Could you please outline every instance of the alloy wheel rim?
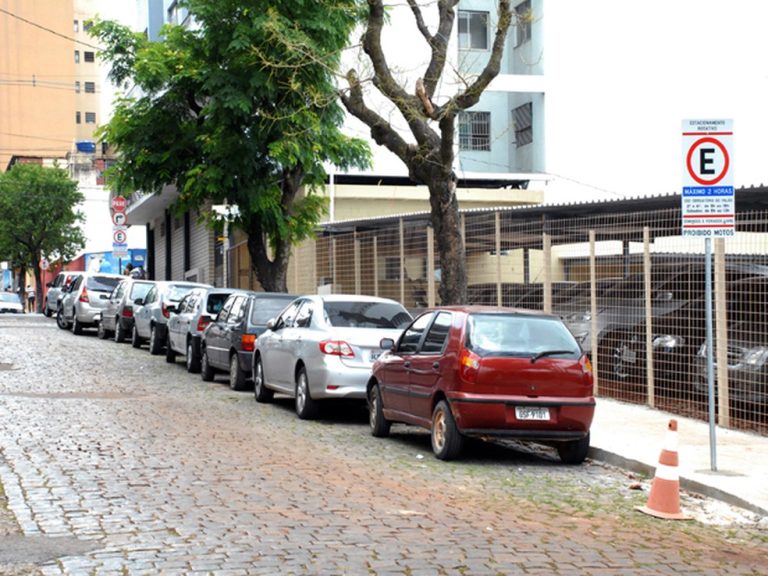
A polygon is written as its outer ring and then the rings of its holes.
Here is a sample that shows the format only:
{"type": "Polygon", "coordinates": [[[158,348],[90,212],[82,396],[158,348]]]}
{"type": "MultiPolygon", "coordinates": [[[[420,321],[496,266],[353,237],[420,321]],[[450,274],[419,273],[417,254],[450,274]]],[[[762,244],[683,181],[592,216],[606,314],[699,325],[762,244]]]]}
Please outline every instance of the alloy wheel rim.
{"type": "Polygon", "coordinates": [[[302,373],[299,379],[297,394],[297,403],[299,410],[303,410],[305,404],[306,386],[306,382],[305,378],[302,373]]]}
{"type": "Polygon", "coordinates": [[[438,450],[442,449],[445,441],[445,417],[444,412],[440,411],[436,414],[435,421],[433,427],[433,436],[435,441],[435,445],[438,450]]]}
{"type": "Polygon", "coordinates": [[[378,395],[375,388],[371,390],[370,403],[370,408],[369,421],[371,428],[375,428],[377,421],[378,395]]]}

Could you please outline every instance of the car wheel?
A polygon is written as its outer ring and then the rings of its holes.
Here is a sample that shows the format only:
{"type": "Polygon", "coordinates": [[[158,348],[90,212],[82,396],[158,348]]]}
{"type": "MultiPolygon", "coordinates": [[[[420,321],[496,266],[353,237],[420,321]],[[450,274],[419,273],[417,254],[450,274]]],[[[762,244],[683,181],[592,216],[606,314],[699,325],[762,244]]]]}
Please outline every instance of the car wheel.
{"type": "Polygon", "coordinates": [[[446,400],[442,400],[437,403],[432,416],[431,439],[433,451],[436,457],[442,460],[450,460],[456,458],[460,453],[463,446],[463,437],[458,430],[449,405],[446,400]]]}
{"type": "Polygon", "coordinates": [[[56,317],[57,325],[60,329],[65,330],[69,329],[69,324],[64,317],[63,310],[60,308],[57,312],[56,317]]]}
{"type": "Polygon", "coordinates": [[[262,403],[266,403],[272,400],[274,396],[274,391],[266,387],[264,379],[263,365],[260,356],[255,361],[253,369],[254,391],[255,401],[262,403]]]}
{"type": "Polygon", "coordinates": [[[162,350],[162,344],[158,335],[157,332],[156,326],[152,326],[150,330],[149,346],[149,350],[150,354],[154,355],[158,355],[162,350]]]}
{"type": "Polygon", "coordinates": [[[573,465],[580,464],[585,460],[588,455],[590,443],[590,436],[589,432],[585,437],[578,440],[559,443],[556,448],[561,461],[565,464],[573,465]]]}
{"type": "Polygon", "coordinates": [[[103,340],[107,339],[109,335],[103,323],[103,321],[99,321],[98,325],[97,326],[97,336],[98,338],[103,340]]]}
{"type": "Polygon", "coordinates": [[[138,333],[135,324],[132,329],[131,338],[131,343],[134,348],[140,348],[142,343],[142,340],[138,333]]]}
{"type": "Polygon", "coordinates": [[[246,380],[246,376],[240,367],[238,355],[237,353],[233,353],[230,358],[229,383],[231,389],[237,391],[243,390],[245,388],[246,380]]]}
{"type": "Polygon", "coordinates": [[[166,340],[165,349],[166,355],[165,353],[165,358],[167,363],[175,363],[176,359],[176,352],[171,348],[169,340],[166,340]]]}
{"type": "Polygon", "coordinates": [[[207,350],[203,350],[201,356],[201,377],[203,381],[213,381],[215,374],[214,369],[210,366],[207,353],[207,350]]]}
{"type": "Polygon", "coordinates": [[[122,326],[118,317],[115,321],[114,341],[117,343],[121,343],[124,342],[126,337],[125,330],[122,326]]]}
{"type": "Polygon", "coordinates": [[[377,383],[371,387],[368,397],[369,417],[369,421],[371,432],[374,437],[388,437],[391,426],[391,422],[386,419],[383,414],[383,407],[381,399],[381,394],[379,384],[377,383]]]}
{"type": "Polygon", "coordinates": [[[312,419],[316,417],[319,411],[318,402],[311,397],[306,369],[301,367],[297,375],[295,397],[295,409],[298,417],[305,420],[312,419]]]}
{"type": "Polygon", "coordinates": [[[195,353],[195,349],[191,338],[187,344],[185,362],[188,373],[199,373],[201,369],[201,361],[199,355],[195,353]]]}
{"type": "Polygon", "coordinates": [[[78,321],[75,310],[74,312],[73,310],[73,320],[71,326],[71,327],[73,334],[78,335],[82,335],[83,331],[83,329],[82,324],[78,321]]]}
{"type": "Polygon", "coordinates": [[[45,316],[49,318],[53,315],[52,311],[49,307],[47,297],[44,302],[43,312],[45,316]]]}

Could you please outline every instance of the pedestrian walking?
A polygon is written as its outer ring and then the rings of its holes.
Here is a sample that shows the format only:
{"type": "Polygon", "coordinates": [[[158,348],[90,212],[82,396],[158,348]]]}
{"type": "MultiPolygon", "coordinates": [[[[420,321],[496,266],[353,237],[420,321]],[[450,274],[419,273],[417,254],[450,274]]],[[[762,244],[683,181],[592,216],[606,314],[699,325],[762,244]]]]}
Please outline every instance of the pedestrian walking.
{"type": "Polygon", "coordinates": [[[26,290],[27,300],[27,304],[28,312],[31,313],[35,311],[35,300],[36,296],[35,289],[28,283],[26,290]]]}

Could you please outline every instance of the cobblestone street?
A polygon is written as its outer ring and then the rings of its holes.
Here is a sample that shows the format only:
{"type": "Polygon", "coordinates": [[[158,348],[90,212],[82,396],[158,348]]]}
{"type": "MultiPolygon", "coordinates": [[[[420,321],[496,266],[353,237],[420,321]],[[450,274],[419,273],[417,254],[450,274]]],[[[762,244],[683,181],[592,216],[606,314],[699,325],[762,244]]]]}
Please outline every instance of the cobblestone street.
{"type": "Polygon", "coordinates": [[[0,537],[0,550],[11,554],[5,574],[25,561],[38,565],[41,574],[327,574],[400,575],[475,574],[768,574],[768,546],[764,529],[660,521],[633,511],[648,495],[629,486],[637,482],[622,471],[593,462],[567,468],[547,452],[535,453],[480,443],[473,444],[466,459],[450,464],[433,458],[426,432],[396,426],[388,441],[370,437],[364,408],[357,405],[334,405],[316,422],[298,421],[288,400],[256,405],[252,392],[232,392],[221,375],[211,384],[156,355],[95,337],[95,331],[79,337],[58,329],[54,321],[40,316],[0,317],[0,480],[21,532],[0,537]],[[33,555],[48,545],[60,545],[48,558],[33,555]]]}

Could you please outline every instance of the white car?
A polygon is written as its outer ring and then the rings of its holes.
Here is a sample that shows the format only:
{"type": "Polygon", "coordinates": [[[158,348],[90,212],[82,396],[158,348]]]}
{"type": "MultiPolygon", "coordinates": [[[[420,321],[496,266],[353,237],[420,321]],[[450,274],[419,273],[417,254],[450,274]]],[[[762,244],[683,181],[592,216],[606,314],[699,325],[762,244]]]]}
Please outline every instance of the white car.
{"type": "Polygon", "coordinates": [[[413,318],[400,303],[389,299],[364,296],[336,295],[312,295],[296,298],[277,318],[267,323],[267,330],[256,339],[252,370],[256,401],[269,402],[276,391],[295,398],[295,410],[300,419],[308,419],[316,416],[319,408],[318,399],[366,399],[366,387],[374,360],[383,352],[380,346],[382,338],[397,339],[413,318]]]}
{"type": "Polygon", "coordinates": [[[0,313],[24,313],[24,307],[18,295],[11,292],[0,292],[0,313]]]}

